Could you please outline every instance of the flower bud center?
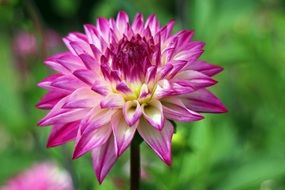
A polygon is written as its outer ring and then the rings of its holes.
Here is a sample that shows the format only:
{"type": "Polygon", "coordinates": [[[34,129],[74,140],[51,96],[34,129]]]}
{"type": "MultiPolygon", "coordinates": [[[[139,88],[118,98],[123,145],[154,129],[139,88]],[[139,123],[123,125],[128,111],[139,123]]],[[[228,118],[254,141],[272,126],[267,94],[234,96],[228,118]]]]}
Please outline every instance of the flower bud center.
{"type": "Polygon", "coordinates": [[[112,68],[115,70],[119,70],[123,75],[125,79],[137,80],[138,79],[142,80],[144,77],[147,69],[151,64],[151,58],[153,53],[152,46],[145,38],[141,38],[138,34],[137,36],[133,37],[129,40],[125,37],[119,42],[117,51],[113,58],[112,68]]]}

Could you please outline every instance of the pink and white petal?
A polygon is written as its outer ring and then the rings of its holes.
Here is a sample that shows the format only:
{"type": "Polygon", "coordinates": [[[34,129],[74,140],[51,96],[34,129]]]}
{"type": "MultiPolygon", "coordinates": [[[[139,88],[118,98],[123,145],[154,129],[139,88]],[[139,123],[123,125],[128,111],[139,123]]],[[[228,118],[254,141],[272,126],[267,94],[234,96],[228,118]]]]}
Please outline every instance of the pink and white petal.
{"type": "Polygon", "coordinates": [[[79,55],[83,53],[86,54],[92,55],[92,52],[87,39],[86,35],[83,35],[85,34],[74,32],[76,33],[71,33],[63,39],[64,42],[68,49],[75,55],[79,55]]]}
{"type": "Polygon", "coordinates": [[[58,78],[62,76],[64,76],[64,75],[57,73],[58,74],[53,74],[47,77],[37,84],[38,86],[44,89],[48,89],[47,90],[53,89],[53,86],[52,88],[51,83],[57,79],[58,78]]]}
{"type": "Polygon", "coordinates": [[[95,92],[103,96],[105,96],[110,93],[110,89],[108,85],[108,84],[101,80],[95,80],[93,84],[91,89],[95,92]]]}
{"type": "Polygon", "coordinates": [[[63,106],[63,108],[92,108],[98,106],[99,103],[102,98],[101,96],[97,94],[89,88],[84,87],[76,90],[67,98],[66,102],[63,106]]]}
{"type": "Polygon", "coordinates": [[[119,82],[116,86],[116,90],[125,94],[131,93],[132,91],[131,90],[125,82],[119,82]]]}
{"type": "Polygon", "coordinates": [[[137,129],[140,135],[144,140],[155,152],[167,165],[170,165],[172,161],[171,156],[171,142],[174,130],[172,124],[168,121],[165,122],[165,125],[162,130],[158,130],[149,125],[146,121],[142,119],[137,129]]]}
{"type": "Polygon", "coordinates": [[[58,114],[63,113],[62,107],[66,102],[68,96],[64,96],[66,97],[61,98],[52,108],[44,118],[39,121],[37,125],[40,126],[46,126],[48,125],[44,125],[45,120],[47,120],[52,117],[58,114]]]}
{"type": "Polygon", "coordinates": [[[109,33],[110,29],[108,20],[105,18],[101,17],[97,19],[97,28],[99,33],[104,39],[108,44],[109,42],[109,33]]]}
{"type": "Polygon", "coordinates": [[[121,94],[109,94],[109,95],[102,100],[101,99],[100,105],[102,109],[107,108],[119,108],[123,106],[125,102],[125,101],[121,94]]]}
{"type": "Polygon", "coordinates": [[[89,44],[84,42],[82,42],[72,41],[71,43],[70,41],[70,46],[73,48],[77,55],[85,54],[92,55],[93,53],[89,44]]]}
{"type": "Polygon", "coordinates": [[[49,92],[45,95],[44,95],[42,99],[37,103],[36,107],[42,109],[52,109],[58,102],[69,94],[69,92],[64,90],[54,90],[49,92]]]}
{"type": "Polygon", "coordinates": [[[45,60],[44,62],[47,66],[56,71],[63,74],[69,74],[70,72],[70,70],[65,67],[60,63],[58,61],[58,57],[61,55],[56,55],[51,57],[50,57],[45,60]]]}
{"type": "Polygon", "coordinates": [[[82,81],[88,85],[92,86],[92,85],[97,77],[96,73],[91,71],[92,70],[86,70],[80,69],[82,70],[77,70],[73,72],[74,77],[75,76],[82,81]]]}
{"type": "Polygon", "coordinates": [[[156,76],[157,71],[157,67],[156,66],[152,66],[148,68],[146,74],[146,79],[145,79],[147,83],[151,82],[152,80],[153,82],[156,76]]]}
{"type": "Polygon", "coordinates": [[[185,48],[185,46],[189,45],[189,43],[191,40],[194,34],[194,32],[190,30],[183,30],[179,32],[174,36],[176,36],[178,40],[177,43],[178,50],[181,50],[185,48]]]}
{"type": "Polygon", "coordinates": [[[152,36],[156,36],[155,35],[158,31],[160,27],[160,25],[155,15],[150,15],[147,19],[145,24],[145,28],[149,28],[151,32],[152,36]]]}
{"type": "Polygon", "coordinates": [[[83,63],[79,57],[74,55],[69,52],[64,53],[60,54],[56,57],[58,58],[53,61],[55,61],[63,66],[71,72],[72,72],[79,69],[85,69],[85,67],[83,63]]]}
{"type": "Polygon", "coordinates": [[[139,102],[136,100],[132,100],[134,101],[130,101],[126,102],[123,108],[123,115],[126,122],[130,127],[134,125],[140,118],[142,114],[141,108],[139,102]]]}
{"type": "Polygon", "coordinates": [[[171,64],[173,66],[172,70],[168,73],[167,77],[171,79],[171,78],[175,77],[177,73],[178,73],[186,66],[187,62],[188,61],[184,61],[178,60],[179,61],[175,60],[177,61],[171,61],[167,64],[171,64]]]}
{"type": "Polygon", "coordinates": [[[213,85],[217,83],[217,81],[216,81],[210,77],[197,71],[189,70],[184,71],[180,72],[170,81],[176,83],[183,86],[187,84],[187,83],[193,87],[193,88],[198,89],[208,87],[213,85]]]}
{"type": "Polygon", "coordinates": [[[51,85],[53,87],[63,89],[70,91],[74,91],[74,90],[82,87],[87,86],[86,84],[74,76],[72,75],[66,75],[59,77],[52,82],[51,85]]]}
{"type": "Polygon", "coordinates": [[[132,30],[136,33],[140,33],[142,30],[144,26],[144,22],[143,15],[141,13],[137,13],[134,19],[132,26],[132,30]]]}
{"type": "Polygon", "coordinates": [[[130,127],[126,122],[121,111],[119,111],[113,115],[111,123],[112,123],[112,127],[115,141],[115,151],[118,158],[123,152],[124,152],[131,142],[133,138],[136,131],[137,125],[139,123],[135,124],[134,124],[130,127]]]}
{"type": "Polygon", "coordinates": [[[165,79],[159,81],[155,90],[154,95],[157,99],[158,99],[171,96],[176,96],[190,93],[194,91],[195,89],[189,83],[187,86],[183,86],[179,84],[174,82],[172,83],[165,79]]]}
{"type": "Polygon", "coordinates": [[[129,24],[129,20],[128,16],[124,11],[120,11],[117,16],[116,22],[116,26],[118,30],[119,30],[121,34],[124,34],[126,32],[128,24],[129,24]]]}
{"type": "Polygon", "coordinates": [[[85,24],[84,27],[85,32],[89,43],[92,51],[95,57],[96,57],[99,52],[100,55],[104,48],[103,46],[104,46],[101,42],[101,38],[99,33],[97,29],[94,25],[90,24],[85,24]]]}
{"type": "Polygon", "coordinates": [[[42,126],[46,126],[51,125],[68,123],[76,121],[82,119],[89,112],[90,108],[83,108],[85,109],[80,108],[78,109],[61,109],[61,111],[55,115],[49,116],[47,116],[41,120],[38,124],[38,125],[42,126]]]}
{"type": "Polygon", "coordinates": [[[197,112],[214,113],[222,113],[227,112],[227,110],[220,100],[213,94],[207,90],[205,89],[201,89],[194,92],[184,96],[181,99],[187,108],[197,112]]]}
{"type": "Polygon", "coordinates": [[[186,108],[182,101],[181,102],[180,98],[166,98],[162,100],[163,107],[163,111],[166,118],[170,120],[173,120],[182,122],[186,122],[195,121],[203,119],[203,116],[200,114],[190,110],[186,108]]]}
{"type": "Polygon", "coordinates": [[[184,70],[193,70],[198,71],[204,74],[209,76],[213,76],[221,72],[222,70],[223,72],[223,68],[219,66],[210,64],[204,61],[201,61],[199,60],[192,63],[188,64],[187,65],[184,70]]]}
{"type": "Polygon", "coordinates": [[[51,133],[49,136],[48,140],[47,147],[52,147],[61,145],[66,143],[70,141],[75,139],[78,131],[79,125],[79,121],[77,121],[75,122],[69,123],[61,125],[56,125],[52,127],[51,133]]]}
{"type": "Polygon", "coordinates": [[[152,101],[146,104],[142,105],[142,112],[144,116],[144,117],[148,122],[150,125],[159,130],[160,130],[164,127],[164,123],[165,119],[164,117],[162,105],[160,101],[156,100],[152,100],[152,101]]]}
{"type": "Polygon", "coordinates": [[[148,88],[148,85],[144,83],[141,87],[139,95],[139,100],[142,100],[146,98],[151,96],[151,94],[148,88]]]}
{"type": "Polygon", "coordinates": [[[79,56],[87,69],[91,70],[95,72],[100,68],[100,66],[98,62],[91,56],[87,54],[83,54],[79,55],[79,56]]]}
{"type": "Polygon", "coordinates": [[[107,124],[94,129],[92,131],[83,134],[78,137],[77,141],[73,155],[73,159],[75,159],[83,155],[94,148],[102,145],[105,144],[109,137],[112,131],[112,127],[111,127],[110,123],[107,124]]]}
{"type": "Polygon", "coordinates": [[[187,63],[192,63],[196,61],[202,54],[205,51],[203,50],[198,50],[196,51],[185,51],[179,52],[179,53],[175,55],[173,59],[176,60],[183,60],[189,62],[187,63]]]}
{"type": "Polygon", "coordinates": [[[107,175],[117,159],[116,152],[115,154],[114,138],[111,134],[107,142],[101,146],[93,149],[92,152],[93,168],[94,168],[97,179],[99,182],[101,184],[106,176],[107,175]]]}
{"type": "Polygon", "coordinates": [[[158,72],[158,80],[160,80],[166,78],[166,76],[168,76],[173,68],[173,65],[169,63],[168,63],[164,65],[163,65],[158,72]]]}
{"type": "Polygon", "coordinates": [[[176,21],[172,20],[171,21],[166,24],[168,25],[165,25],[162,29],[161,27],[160,33],[159,31],[161,37],[161,41],[163,42],[167,41],[165,40],[168,39],[171,34],[172,30],[174,26],[175,22],[176,21]]]}
{"type": "Polygon", "coordinates": [[[114,109],[101,109],[99,105],[98,107],[95,107],[90,111],[89,112],[84,119],[83,118],[80,124],[80,129],[82,134],[89,133],[95,129],[107,124],[111,121],[112,116],[116,110],[114,109]]]}

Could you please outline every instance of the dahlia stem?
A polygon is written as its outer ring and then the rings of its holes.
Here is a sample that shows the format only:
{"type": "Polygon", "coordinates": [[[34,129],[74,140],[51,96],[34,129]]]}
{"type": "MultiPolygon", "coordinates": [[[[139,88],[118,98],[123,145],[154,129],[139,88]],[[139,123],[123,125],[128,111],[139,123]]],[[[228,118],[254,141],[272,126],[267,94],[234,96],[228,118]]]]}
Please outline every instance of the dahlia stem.
{"type": "Polygon", "coordinates": [[[138,140],[134,139],[131,144],[130,157],[130,190],[139,190],[140,182],[140,147],[140,143],[138,140]]]}

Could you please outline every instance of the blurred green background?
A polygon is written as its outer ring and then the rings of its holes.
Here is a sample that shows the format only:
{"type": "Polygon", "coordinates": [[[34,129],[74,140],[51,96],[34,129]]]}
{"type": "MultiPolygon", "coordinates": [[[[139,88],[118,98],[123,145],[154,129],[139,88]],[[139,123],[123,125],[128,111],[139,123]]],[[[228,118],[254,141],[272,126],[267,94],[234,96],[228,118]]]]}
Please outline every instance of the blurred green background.
{"type": "Polygon", "coordinates": [[[90,155],[71,162],[72,142],[65,146],[49,149],[45,147],[50,128],[36,128],[36,123],[46,112],[36,109],[35,105],[45,91],[37,87],[37,83],[51,72],[42,62],[46,56],[64,50],[61,38],[71,31],[83,31],[82,23],[95,23],[97,16],[114,17],[119,10],[125,10],[132,19],[136,12],[143,12],[145,17],[152,13],[157,15],[162,24],[173,18],[176,20],[175,32],[181,29],[192,29],[196,31],[195,39],[207,42],[203,59],[226,68],[216,79],[220,82],[213,89],[229,109],[228,113],[220,115],[206,115],[206,119],[200,122],[179,124],[173,140],[173,165],[167,168],[144,143],[142,153],[143,173],[142,189],[163,190],[279,190],[285,189],[285,53],[285,1],[279,0],[120,0],[0,0],[0,186],[13,176],[37,162],[45,160],[53,160],[70,172],[74,180],[75,190],[93,190],[128,189],[128,152],[118,161],[102,185],[98,185],[92,167],[90,155]],[[23,48],[19,43],[21,34],[27,37],[23,48]]]}

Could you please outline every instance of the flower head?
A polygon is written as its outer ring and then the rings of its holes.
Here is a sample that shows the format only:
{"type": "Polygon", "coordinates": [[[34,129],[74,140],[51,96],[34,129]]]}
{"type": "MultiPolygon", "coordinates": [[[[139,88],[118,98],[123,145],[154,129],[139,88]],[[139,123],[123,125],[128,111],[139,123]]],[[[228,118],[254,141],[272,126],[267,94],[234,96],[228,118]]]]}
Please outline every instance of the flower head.
{"type": "Polygon", "coordinates": [[[9,181],[8,182],[6,186],[0,188],[0,190],[32,190],[30,189],[37,190],[73,190],[71,177],[70,177],[68,173],[64,171],[59,169],[57,166],[52,163],[42,163],[40,164],[34,165],[33,167],[26,171],[13,178],[9,181]]]}
{"type": "Polygon", "coordinates": [[[84,26],[85,33],[72,33],[65,37],[64,41],[69,51],[48,58],[45,63],[59,73],[50,76],[39,83],[39,86],[48,90],[47,95],[39,102],[37,106],[44,109],[52,109],[39,123],[40,126],[52,125],[52,130],[48,142],[49,147],[60,145],[72,140],[76,141],[73,157],[77,158],[88,152],[92,152],[93,164],[97,178],[101,183],[117,159],[126,149],[130,144],[136,131],[144,140],[166,164],[171,164],[171,141],[174,129],[170,120],[186,122],[198,121],[203,118],[200,112],[212,112],[217,113],[227,111],[221,102],[210,92],[206,89],[217,82],[210,77],[222,71],[222,67],[211,65],[198,59],[203,52],[204,42],[192,41],[193,31],[184,30],[175,34],[171,33],[175,22],[171,21],[165,26],[161,27],[155,15],[148,17],[145,23],[142,14],[137,14],[131,24],[126,13],[120,11],[116,20],[112,19],[98,18],[96,26],[88,24],[84,26]]]}

